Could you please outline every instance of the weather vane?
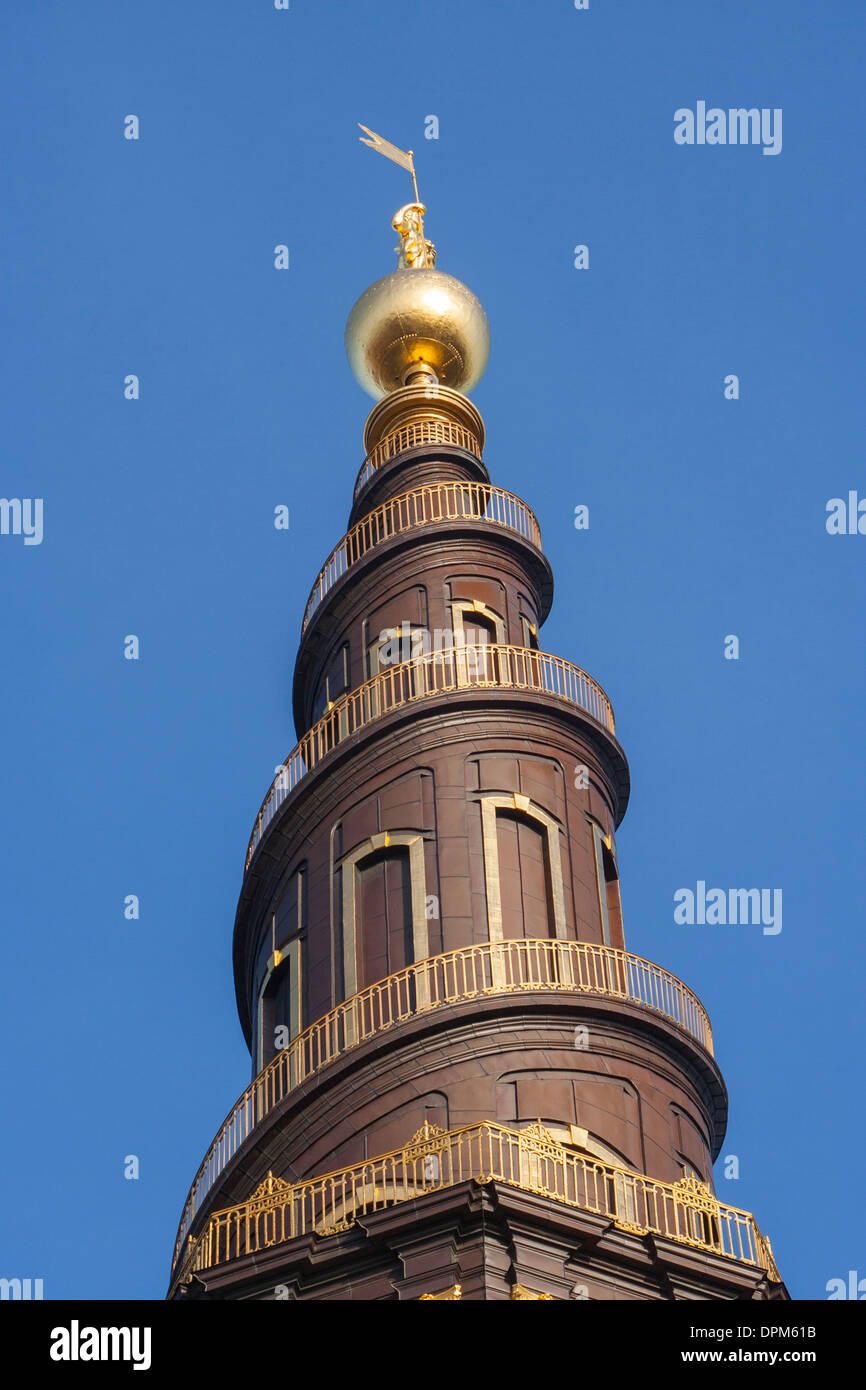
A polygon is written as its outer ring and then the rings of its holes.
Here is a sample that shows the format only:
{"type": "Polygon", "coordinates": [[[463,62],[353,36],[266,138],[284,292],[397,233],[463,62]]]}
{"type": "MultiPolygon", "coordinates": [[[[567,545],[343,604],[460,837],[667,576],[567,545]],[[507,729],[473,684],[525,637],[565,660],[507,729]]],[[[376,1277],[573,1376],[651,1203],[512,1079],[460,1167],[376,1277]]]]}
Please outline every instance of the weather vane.
{"type": "Polygon", "coordinates": [[[401,238],[398,250],[398,268],[420,269],[431,269],[435,267],[436,253],[433,243],[424,237],[423,218],[427,208],[420,202],[412,150],[403,151],[359,122],[359,127],[371,138],[359,137],[362,142],[405,169],[411,174],[415,201],[400,208],[392,220],[392,225],[401,238]]]}

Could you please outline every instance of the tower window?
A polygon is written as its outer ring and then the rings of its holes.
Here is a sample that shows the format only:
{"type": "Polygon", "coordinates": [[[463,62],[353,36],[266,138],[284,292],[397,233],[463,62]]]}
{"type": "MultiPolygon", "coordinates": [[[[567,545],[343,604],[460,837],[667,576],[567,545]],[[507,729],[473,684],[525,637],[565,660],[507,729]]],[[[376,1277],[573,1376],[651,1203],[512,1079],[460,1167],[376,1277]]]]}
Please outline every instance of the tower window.
{"type": "Polygon", "coordinates": [[[287,956],[272,974],[262,1000],[263,1056],[263,1061],[267,1062],[280,1048],[280,1042],[285,1046],[291,1038],[292,1016],[292,960],[287,956]]]}
{"type": "Polygon", "coordinates": [[[536,626],[525,615],[521,614],[521,620],[523,636],[523,645],[528,648],[535,650],[539,650],[539,644],[536,626]]]}
{"type": "MultiPolygon", "coordinates": [[[[414,962],[426,959],[429,953],[428,924],[425,913],[425,855],[423,837],[415,831],[390,831],[376,833],[349,854],[341,864],[343,959],[342,999],[348,998],[369,984],[414,962]]],[[[376,1008],[390,1006],[387,998],[380,998],[376,1008]]]]}
{"type": "Polygon", "coordinates": [[[401,846],[391,850],[381,850],[358,864],[357,902],[361,944],[361,976],[358,986],[362,988],[401,970],[413,960],[413,921],[408,847],[401,846]]]}
{"type": "Polygon", "coordinates": [[[499,652],[485,650],[490,644],[504,644],[506,640],[505,624],[499,614],[477,600],[457,600],[451,603],[455,659],[456,680],[458,685],[499,681],[499,652]]]}
{"type": "Polygon", "coordinates": [[[259,1022],[257,1057],[257,1070],[261,1070],[298,1035],[301,1027],[301,1007],[300,940],[298,936],[274,952],[269,963],[269,968],[259,996],[258,1018],[259,1022]]]}
{"type": "Polygon", "coordinates": [[[599,901],[604,944],[622,948],[624,942],[618,873],[611,835],[606,837],[599,823],[592,821],[592,827],[596,864],[599,901]]]}
{"type": "Polygon", "coordinates": [[[522,814],[501,809],[496,816],[503,938],[508,939],[525,937],[538,938],[556,936],[555,928],[547,828],[541,823],[522,814]]]}
{"type": "Polygon", "coordinates": [[[271,919],[269,935],[270,952],[258,993],[257,1014],[257,1040],[254,1064],[258,1072],[298,1034],[302,1026],[301,940],[306,914],[306,869],[302,864],[291,877],[271,919]]]}
{"type": "Polygon", "coordinates": [[[380,713],[380,701],[387,707],[392,701],[397,703],[425,693],[430,688],[430,673],[426,664],[411,665],[429,653],[429,634],[425,628],[404,622],[399,628],[385,628],[367,648],[369,677],[393,673],[391,682],[387,683],[383,692],[377,687],[372,688],[367,697],[367,711],[372,718],[380,713]]]}
{"type": "Polygon", "coordinates": [[[319,688],[312,712],[313,722],[317,721],[337,699],[349,689],[349,647],[347,642],[339,650],[327,671],[324,679],[319,688]]]}
{"type": "Polygon", "coordinates": [[[392,667],[425,656],[429,650],[429,638],[425,628],[405,622],[398,628],[385,628],[367,648],[368,674],[371,678],[392,667]]]}
{"type": "MultiPolygon", "coordinates": [[[[514,793],[486,795],[480,800],[489,937],[493,941],[522,938],[567,937],[559,824],[526,796],[514,793]]],[[[494,977],[499,968],[494,962],[494,977]]]]}

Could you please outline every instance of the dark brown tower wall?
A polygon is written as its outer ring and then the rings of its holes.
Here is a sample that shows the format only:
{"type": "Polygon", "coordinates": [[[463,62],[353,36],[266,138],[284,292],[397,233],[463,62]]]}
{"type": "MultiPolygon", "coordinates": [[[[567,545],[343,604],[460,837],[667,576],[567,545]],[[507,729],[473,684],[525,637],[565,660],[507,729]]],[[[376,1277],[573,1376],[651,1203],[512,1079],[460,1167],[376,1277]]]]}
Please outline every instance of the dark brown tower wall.
{"type": "Polygon", "coordinates": [[[349,516],[348,527],[352,526],[362,517],[389,499],[407,490],[440,482],[462,482],[484,483],[490,481],[488,470],[482,461],[466,451],[454,448],[446,450],[441,446],[427,445],[403,452],[384,464],[359,490],[349,516]]]}
{"type": "Polygon", "coordinates": [[[364,1045],[331,1068],[323,1082],[302,1085],[262,1123],[240,1161],[230,1164],[221,1178],[217,1206],[243,1200],[269,1173],[294,1182],[339,1169],[396,1149],[428,1122],[450,1130],[491,1118],[512,1128],[541,1120],[553,1136],[661,1181],[677,1182],[686,1163],[712,1187],[712,1161],[724,1132],[727,1096],[717,1068],[709,1057],[662,1020],[648,1020],[635,1009],[602,1000],[573,1001],[540,991],[535,997],[456,1005],[447,1014],[415,1019],[398,1033],[364,1045]],[[577,1025],[588,1027],[589,1048],[579,1051],[573,1045],[577,1025]]]}
{"type": "MultiPolygon", "coordinates": [[[[423,846],[424,898],[438,898],[426,920],[429,956],[490,940],[491,854],[486,854],[483,802],[496,802],[486,814],[496,822],[501,896],[510,927],[503,935],[519,935],[507,879],[523,868],[533,874],[532,845],[521,861],[514,825],[544,828],[546,849],[561,862],[562,912],[558,923],[554,904],[539,905],[533,935],[599,943],[605,942],[593,825],[612,838],[627,787],[625,764],[616,741],[593,721],[565,710],[551,698],[517,691],[458,691],[437,710],[411,705],[374,723],[366,736],[356,735],[306,778],[277,814],[247,874],[237,916],[235,946],[237,992],[248,1042],[266,963],[274,947],[273,921],[299,869],[305,882],[301,925],[304,1028],[346,997],[341,896],[345,863],[377,833],[420,837],[423,846]],[[576,786],[576,768],[585,768],[588,787],[576,786]],[[513,804],[514,795],[530,800],[527,814],[513,804]],[[539,812],[554,824],[542,825],[539,812]]],[[[622,927],[609,912],[610,946],[623,947],[622,927]]],[[[364,959],[364,916],[357,913],[358,959],[364,959]]]]}
{"type": "Polygon", "coordinates": [[[528,646],[526,624],[538,630],[548,614],[553,587],[547,560],[534,547],[506,529],[469,521],[428,525],[378,545],[338,582],[313,616],[303,636],[296,661],[294,685],[294,713],[299,737],[309,729],[321,704],[324,681],[343,647],[348,649],[349,689],[354,689],[377,673],[371,667],[370,648],[384,629],[399,628],[403,623],[428,631],[428,649],[433,652],[436,632],[448,633],[460,627],[515,646],[528,646]],[[456,613],[454,605],[475,601],[484,606],[478,613],[456,613]],[[496,619],[501,623],[501,634],[495,635],[496,619]]]}
{"type": "Polygon", "coordinates": [[[464,1280],[470,1298],[518,1297],[525,1270],[538,1297],[782,1297],[771,1251],[749,1217],[714,1200],[712,1166],[724,1139],[728,1102],[703,1007],[674,976],[626,952],[615,837],[629,798],[629,771],[604,691],[569,662],[543,653],[538,634],[552,603],[553,580],[534,518],[521,501],[493,487],[480,457],[484,424],[465,396],[405,387],[385,396],[367,420],[365,460],[345,536],[313,588],[295,665],[292,700],[299,741],[257,818],[236,915],[233,966],[239,1014],[253,1060],[253,1078],[201,1165],[182,1219],[174,1273],[188,1296],[271,1297],[267,1287],[286,1279],[298,1298],[443,1296],[464,1280]],[[574,1295],[575,1277],[593,1291],[574,1295]]]}

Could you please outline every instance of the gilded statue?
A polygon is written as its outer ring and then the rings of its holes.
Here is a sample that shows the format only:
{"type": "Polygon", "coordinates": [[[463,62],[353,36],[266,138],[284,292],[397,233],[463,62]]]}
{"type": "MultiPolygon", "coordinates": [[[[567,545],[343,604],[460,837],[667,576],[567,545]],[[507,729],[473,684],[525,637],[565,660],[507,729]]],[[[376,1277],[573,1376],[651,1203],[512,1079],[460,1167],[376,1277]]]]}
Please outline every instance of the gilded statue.
{"type": "Polygon", "coordinates": [[[392,220],[392,225],[401,238],[399,246],[394,249],[398,251],[398,268],[424,268],[431,269],[435,267],[436,252],[433,243],[424,237],[423,218],[427,208],[422,204],[416,202],[405,205],[399,209],[392,220]]]}

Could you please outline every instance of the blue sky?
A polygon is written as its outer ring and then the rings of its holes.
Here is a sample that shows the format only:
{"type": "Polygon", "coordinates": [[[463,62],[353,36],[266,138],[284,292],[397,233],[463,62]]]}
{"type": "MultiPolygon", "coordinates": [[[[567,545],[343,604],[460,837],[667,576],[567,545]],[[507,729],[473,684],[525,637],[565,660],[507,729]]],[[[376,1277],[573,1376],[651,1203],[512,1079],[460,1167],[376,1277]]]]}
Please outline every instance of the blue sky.
{"type": "Polygon", "coordinates": [[[850,1197],[864,1142],[861,1095],[864,712],[864,535],[828,536],[826,501],[866,487],[863,459],[863,9],[847,3],[604,3],[441,3],[427,11],[386,0],[296,0],[282,13],[268,0],[65,4],[47,0],[7,17],[2,102],[5,497],[44,498],[43,544],[0,535],[3,605],[2,998],[4,1020],[1,1274],[44,1278],[46,1297],[162,1297],[179,1210],[203,1153],[250,1074],[233,998],[230,937],[248,835],[275,766],[294,744],[288,689],[303,607],[319,566],[345,529],[368,404],[343,359],[343,326],[354,299],[393,264],[391,214],[407,197],[407,176],[356,142],[358,120],[414,151],[439,267],[464,279],[483,300],[492,326],[491,364],[473,398],[485,417],[490,475],[536,510],[557,586],[541,645],[587,669],[609,693],[632,771],[632,802],[618,838],[628,948],[676,972],[707,1004],[732,1104],[724,1153],[740,1157],[740,1180],[717,1179],[721,1197],[755,1212],[795,1298],[824,1298],[827,1280],[866,1270],[861,1205],[850,1197]],[[783,889],[783,931],[674,924],[673,893],[696,884],[783,889]],[[674,144],[674,110],[697,104],[783,109],[783,150],[674,144]],[[127,633],[140,636],[141,660],[122,659],[127,633]],[[273,246],[289,245],[291,269],[273,269],[273,246]],[[123,1179],[124,1155],[140,1156],[140,1180],[123,1179]],[[273,530],[273,508],[290,507],[290,531],[273,530]],[[128,893],[141,897],[140,921],[123,919],[128,893]],[[123,399],[126,374],[140,376],[140,400],[123,399]],[[574,245],[589,245],[590,269],[574,270],[574,245]],[[590,506],[590,529],[573,529],[576,504],[590,506]],[[139,115],[140,140],[122,138],[127,114],[139,115]],[[726,635],[740,637],[740,660],[723,659],[726,635]],[[740,399],[723,398],[729,373],[740,377],[740,399]],[[423,138],[429,114],[439,117],[439,140],[423,138]]]}

